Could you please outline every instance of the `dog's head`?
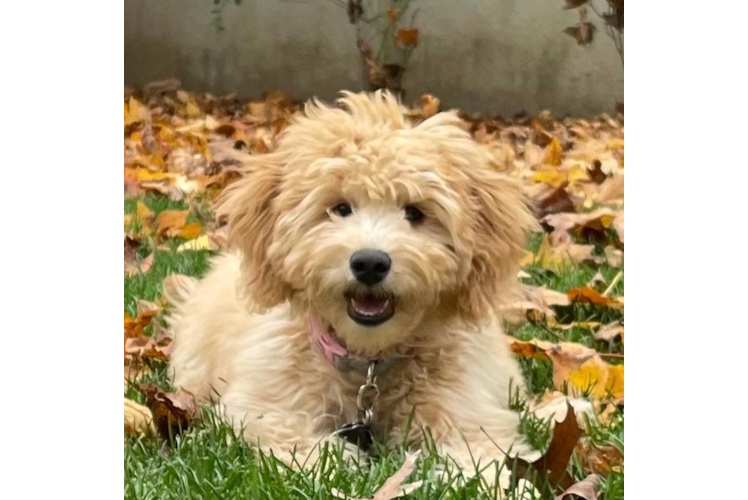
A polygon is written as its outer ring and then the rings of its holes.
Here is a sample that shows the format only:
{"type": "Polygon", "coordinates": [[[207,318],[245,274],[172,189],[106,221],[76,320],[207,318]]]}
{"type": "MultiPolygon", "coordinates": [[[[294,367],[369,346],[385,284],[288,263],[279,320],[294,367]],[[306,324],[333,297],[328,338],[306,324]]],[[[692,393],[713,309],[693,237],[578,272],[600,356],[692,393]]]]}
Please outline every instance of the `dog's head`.
{"type": "Polygon", "coordinates": [[[251,307],[264,310],[289,299],[295,308],[302,308],[329,323],[351,350],[373,354],[403,341],[425,318],[436,313],[461,315],[468,322],[479,323],[515,279],[526,230],[535,224],[516,183],[493,170],[488,153],[473,141],[455,112],[442,112],[413,127],[394,97],[380,92],[373,94],[345,94],[338,109],[313,102],[306,106],[305,115],[285,130],[274,153],[247,158],[245,177],[227,189],[218,212],[229,217],[230,243],[243,252],[242,286],[251,307]]]}

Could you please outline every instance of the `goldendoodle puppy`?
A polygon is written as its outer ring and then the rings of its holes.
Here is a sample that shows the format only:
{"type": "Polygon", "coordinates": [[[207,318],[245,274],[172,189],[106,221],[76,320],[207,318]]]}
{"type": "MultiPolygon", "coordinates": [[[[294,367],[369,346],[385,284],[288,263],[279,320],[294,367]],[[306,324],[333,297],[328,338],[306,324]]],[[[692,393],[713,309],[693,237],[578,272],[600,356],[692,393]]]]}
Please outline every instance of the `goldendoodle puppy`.
{"type": "MultiPolygon", "coordinates": [[[[171,361],[175,384],[205,399],[219,396],[226,415],[243,428],[246,439],[290,462],[293,453],[301,463],[309,454],[312,463],[321,443],[345,423],[357,419],[357,396],[369,363],[375,360],[380,396],[371,426],[376,440],[401,445],[410,416],[412,429],[428,428],[438,448],[467,470],[504,457],[500,449],[527,450],[518,437],[519,416],[508,408],[510,389],[523,387],[521,372],[506,346],[496,308],[515,281],[526,232],[536,224],[516,183],[494,170],[489,154],[474,142],[455,112],[442,112],[414,126],[394,97],[382,92],[371,94],[344,94],[337,109],[313,101],[305,106],[305,115],[284,131],[275,152],[246,158],[244,177],[225,192],[218,213],[227,216],[233,253],[218,257],[206,277],[169,294],[177,304],[170,321],[175,340],[171,361]]],[[[425,433],[410,431],[407,444],[417,445],[425,433]]]]}

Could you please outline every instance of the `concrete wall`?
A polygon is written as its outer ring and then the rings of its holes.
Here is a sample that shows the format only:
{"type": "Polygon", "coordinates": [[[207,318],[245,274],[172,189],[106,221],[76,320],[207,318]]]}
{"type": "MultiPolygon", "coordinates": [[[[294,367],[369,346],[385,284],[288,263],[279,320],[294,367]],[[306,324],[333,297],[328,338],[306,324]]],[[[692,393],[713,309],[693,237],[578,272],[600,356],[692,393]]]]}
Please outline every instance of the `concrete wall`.
{"type": "MultiPolygon", "coordinates": [[[[588,114],[611,110],[616,100],[623,100],[623,69],[613,44],[601,28],[591,46],[581,47],[562,30],[576,21],[576,12],[562,10],[563,0],[417,0],[420,41],[410,60],[404,82],[407,100],[426,92],[438,95],[445,107],[510,114],[524,110],[534,112],[548,107],[556,114],[588,114]]],[[[125,0],[125,85],[137,86],[168,77],[179,78],[187,89],[217,93],[236,92],[249,98],[273,87],[287,91],[296,99],[314,95],[331,100],[339,89],[363,89],[355,32],[344,11],[329,0],[245,0],[238,8],[232,2],[224,11],[225,31],[219,34],[211,23],[212,0],[125,0]]]]}

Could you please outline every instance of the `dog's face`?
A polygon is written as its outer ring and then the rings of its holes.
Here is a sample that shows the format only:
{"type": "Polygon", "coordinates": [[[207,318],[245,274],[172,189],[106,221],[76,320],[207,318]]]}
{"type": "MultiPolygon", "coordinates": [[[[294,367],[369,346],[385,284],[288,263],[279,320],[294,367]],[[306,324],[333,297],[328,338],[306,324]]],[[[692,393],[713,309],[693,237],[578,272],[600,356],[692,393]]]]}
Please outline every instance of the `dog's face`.
{"type": "Polygon", "coordinates": [[[517,186],[491,169],[487,153],[471,140],[453,113],[441,113],[415,127],[410,127],[395,99],[385,94],[360,95],[343,98],[347,111],[312,104],[306,108],[306,117],[287,129],[276,152],[248,160],[246,177],[230,188],[219,211],[229,216],[231,242],[244,252],[244,283],[250,305],[269,308],[287,299],[331,325],[351,351],[372,355],[406,340],[428,315],[453,313],[477,323],[513,279],[524,242],[524,232],[535,222],[527,211],[517,186]]]}

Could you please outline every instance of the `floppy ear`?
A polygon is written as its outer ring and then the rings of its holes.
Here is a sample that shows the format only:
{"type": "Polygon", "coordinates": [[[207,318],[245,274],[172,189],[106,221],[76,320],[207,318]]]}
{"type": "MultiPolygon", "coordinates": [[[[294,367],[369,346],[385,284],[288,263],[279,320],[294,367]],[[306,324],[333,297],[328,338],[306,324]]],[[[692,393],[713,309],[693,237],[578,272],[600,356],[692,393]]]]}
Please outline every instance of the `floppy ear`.
{"type": "Polygon", "coordinates": [[[229,234],[229,246],[242,252],[242,273],[239,290],[248,301],[249,308],[254,311],[261,311],[275,306],[285,301],[290,296],[290,288],[280,277],[278,270],[280,263],[271,258],[268,251],[273,240],[274,227],[279,215],[276,200],[279,193],[283,162],[282,154],[277,152],[259,156],[247,156],[243,158],[243,178],[228,187],[222,195],[217,208],[218,217],[226,216],[228,220],[229,234]]]}
{"type": "Polygon", "coordinates": [[[471,169],[466,172],[472,181],[469,195],[472,226],[472,258],[467,279],[459,295],[459,306],[464,317],[473,322],[478,322],[493,308],[497,307],[516,283],[516,275],[519,269],[519,263],[524,251],[526,234],[539,226],[530,210],[520,185],[514,180],[487,167],[471,169]]]}

